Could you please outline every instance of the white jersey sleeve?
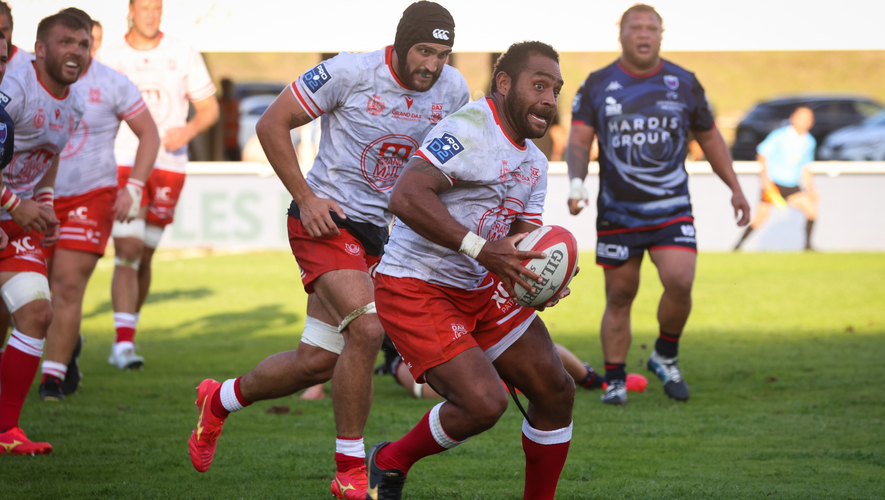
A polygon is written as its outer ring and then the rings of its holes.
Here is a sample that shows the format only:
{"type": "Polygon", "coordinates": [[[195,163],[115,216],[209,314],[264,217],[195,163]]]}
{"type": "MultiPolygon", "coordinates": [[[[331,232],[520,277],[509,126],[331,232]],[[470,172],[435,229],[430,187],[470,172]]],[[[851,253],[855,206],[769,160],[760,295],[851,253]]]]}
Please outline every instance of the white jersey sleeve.
{"type": "Polygon", "coordinates": [[[213,96],[216,94],[217,90],[211,78],[202,55],[191,46],[187,46],[189,52],[188,63],[188,71],[186,77],[186,90],[188,99],[193,102],[198,102],[213,96]]]}
{"type": "Polygon", "coordinates": [[[12,119],[17,126],[23,120],[26,111],[25,107],[28,92],[21,80],[14,78],[5,78],[0,88],[8,102],[5,107],[6,112],[12,119]]]}
{"type": "Polygon", "coordinates": [[[290,89],[308,114],[315,119],[327,112],[331,111],[344,103],[347,97],[359,83],[364,72],[362,66],[363,59],[346,52],[342,52],[336,56],[319,64],[306,72],[293,82],[290,89]]]}

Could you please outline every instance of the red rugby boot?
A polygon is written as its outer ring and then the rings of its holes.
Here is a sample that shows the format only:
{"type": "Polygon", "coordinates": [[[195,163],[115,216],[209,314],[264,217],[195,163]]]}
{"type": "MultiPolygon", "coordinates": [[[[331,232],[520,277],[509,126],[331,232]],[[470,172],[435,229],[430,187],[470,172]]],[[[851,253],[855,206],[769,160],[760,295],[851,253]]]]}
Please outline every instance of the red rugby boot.
{"type": "Polygon", "coordinates": [[[47,454],[52,451],[52,447],[49,443],[41,442],[33,442],[28,439],[21,428],[16,427],[0,434],[0,454],[6,453],[12,455],[26,455],[47,454]]]}
{"type": "Polygon", "coordinates": [[[195,469],[200,472],[204,472],[208,470],[213,460],[218,438],[220,436],[225,419],[214,415],[211,408],[211,401],[215,392],[219,390],[222,384],[212,379],[206,379],[197,387],[198,397],[195,403],[200,409],[198,423],[188,441],[190,458],[195,469]]]}
{"type": "Polygon", "coordinates": [[[340,499],[351,500],[363,500],[366,498],[367,482],[367,470],[365,466],[351,469],[344,473],[337,473],[331,484],[331,493],[340,499]]]}

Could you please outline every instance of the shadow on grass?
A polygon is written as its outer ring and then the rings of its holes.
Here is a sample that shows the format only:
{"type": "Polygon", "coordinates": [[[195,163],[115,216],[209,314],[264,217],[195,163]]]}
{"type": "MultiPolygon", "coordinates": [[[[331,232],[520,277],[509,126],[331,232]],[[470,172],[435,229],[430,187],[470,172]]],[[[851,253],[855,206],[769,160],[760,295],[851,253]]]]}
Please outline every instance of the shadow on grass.
{"type": "MultiPolygon", "coordinates": [[[[178,290],[159,292],[152,292],[146,299],[145,304],[150,304],[174,300],[197,300],[208,297],[216,293],[207,287],[184,290],[178,290]]],[[[93,311],[83,314],[83,319],[87,319],[113,311],[113,303],[109,300],[97,306],[93,311]]]]}

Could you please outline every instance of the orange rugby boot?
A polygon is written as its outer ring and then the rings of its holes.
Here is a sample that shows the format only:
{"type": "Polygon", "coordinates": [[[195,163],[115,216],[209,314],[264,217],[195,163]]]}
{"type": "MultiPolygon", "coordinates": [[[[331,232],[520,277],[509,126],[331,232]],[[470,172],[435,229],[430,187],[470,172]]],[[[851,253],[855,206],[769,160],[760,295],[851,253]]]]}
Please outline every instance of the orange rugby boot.
{"type": "Polygon", "coordinates": [[[200,472],[204,472],[208,470],[213,460],[218,438],[220,436],[225,419],[217,417],[211,411],[211,401],[215,391],[219,390],[222,384],[212,379],[206,379],[197,387],[198,397],[195,403],[200,410],[198,422],[188,441],[190,458],[195,469],[200,472]]]}
{"type": "Polygon", "coordinates": [[[41,442],[33,442],[28,439],[21,428],[16,427],[0,434],[0,454],[6,453],[12,455],[26,455],[47,454],[52,451],[52,447],[49,443],[41,442]]]}
{"type": "Polygon", "coordinates": [[[363,500],[366,498],[367,482],[367,470],[365,466],[351,469],[344,473],[337,473],[331,484],[331,493],[340,499],[351,500],[363,500]]]}

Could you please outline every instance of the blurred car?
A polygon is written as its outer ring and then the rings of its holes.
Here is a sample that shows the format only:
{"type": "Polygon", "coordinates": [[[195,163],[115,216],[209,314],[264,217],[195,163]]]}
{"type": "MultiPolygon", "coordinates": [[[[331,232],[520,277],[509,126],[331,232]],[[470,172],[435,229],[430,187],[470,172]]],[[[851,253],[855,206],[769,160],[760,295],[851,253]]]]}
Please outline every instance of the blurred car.
{"type": "Polygon", "coordinates": [[[731,148],[733,159],[751,161],[756,159],[756,148],[770,132],[787,124],[790,115],[799,105],[811,108],[815,114],[815,124],[811,131],[819,147],[831,133],[839,129],[859,123],[883,109],[883,105],[867,97],[857,96],[800,95],[775,99],[757,104],[737,127],[735,142],[731,148]]]}
{"type": "MultiPolygon", "coordinates": [[[[241,151],[245,150],[247,144],[252,137],[256,135],[256,125],[261,116],[276,98],[278,93],[274,94],[257,94],[245,97],[240,100],[239,109],[240,113],[238,139],[238,143],[241,151]]],[[[301,139],[301,135],[298,128],[291,130],[291,135],[293,143],[297,149],[301,139]]]]}
{"type": "Polygon", "coordinates": [[[287,87],[287,84],[283,83],[246,82],[239,82],[235,84],[234,97],[240,100],[257,95],[271,95],[275,96],[279,95],[281,91],[287,87]]]}
{"type": "Polygon", "coordinates": [[[885,161],[885,111],[882,111],[864,120],[861,124],[846,127],[834,132],[828,136],[818,150],[819,157],[823,160],[854,161],[885,161]]]}

